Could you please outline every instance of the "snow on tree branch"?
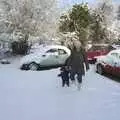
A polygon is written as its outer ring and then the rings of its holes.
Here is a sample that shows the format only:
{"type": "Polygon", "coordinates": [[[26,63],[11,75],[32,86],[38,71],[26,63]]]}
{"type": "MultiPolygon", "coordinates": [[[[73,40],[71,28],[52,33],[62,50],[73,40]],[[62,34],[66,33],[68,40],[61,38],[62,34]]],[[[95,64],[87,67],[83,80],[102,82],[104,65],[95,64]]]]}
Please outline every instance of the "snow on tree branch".
{"type": "Polygon", "coordinates": [[[26,34],[35,36],[39,36],[45,34],[50,37],[54,35],[56,30],[56,22],[59,15],[58,13],[57,4],[57,0],[19,0],[0,0],[0,27],[4,27],[4,31],[0,31],[3,32],[9,33],[11,34],[17,31],[21,32],[22,34],[26,34]],[[1,25],[5,24],[4,25],[4,26],[1,25]]]}

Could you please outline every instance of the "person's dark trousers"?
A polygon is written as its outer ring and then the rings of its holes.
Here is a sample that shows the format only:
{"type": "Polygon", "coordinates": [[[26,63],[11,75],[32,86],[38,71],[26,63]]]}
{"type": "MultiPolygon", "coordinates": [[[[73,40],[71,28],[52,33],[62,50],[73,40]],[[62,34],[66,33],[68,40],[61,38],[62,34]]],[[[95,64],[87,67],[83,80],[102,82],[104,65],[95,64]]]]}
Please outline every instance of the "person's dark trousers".
{"type": "Polygon", "coordinates": [[[69,88],[69,79],[66,80],[66,84],[69,88]]]}
{"type": "Polygon", "coordinates": [[[70,73],[70,78],[73,83],[75,80],[75,75],[76,73],[72,71],[70,73]]]}
{"type": "Polygon", "coordinates": [[[66,84],[69,88],[69,79],[66,79],[62,78],[62,86],[63,88],[66,84]]]}
{"type": "Polygon", "coordinates": [[[65,79],[62,79],[62,87],[66,86],[65,85],[65,79]]]}
{"type": "Polygon", "coordinates": [[[79,72],[75,72],[71,71],[70,76],[71,81],[75,81],[75,75],[77,75],[77,79],[78,83],[82,83],[82,74],[79,72]]]}

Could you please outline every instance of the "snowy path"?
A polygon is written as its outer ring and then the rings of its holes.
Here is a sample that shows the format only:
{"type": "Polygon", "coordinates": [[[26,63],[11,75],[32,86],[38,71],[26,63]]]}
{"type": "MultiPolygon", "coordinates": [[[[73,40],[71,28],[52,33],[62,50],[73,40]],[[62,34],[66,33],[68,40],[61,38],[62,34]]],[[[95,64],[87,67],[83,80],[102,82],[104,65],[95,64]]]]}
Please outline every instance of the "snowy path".
{"type": "Polygon", "coordinates": [[[87,74],[85,78],[84,77],[83,88],[79,92],[76,87],[72,85],[70,88],[63,88],[60,86],[61,82],[57,76],[59,72],[58,70],[54,70],[37,72],[27,71],[28,72],[22,71],[21,71],[13,66],[12,65],[9,65],[5,66],[0,66],[0,120],[120,120],[120,84],[110,80],[95,73],[92,66],[91,70],[87,73],[87,74]]]}

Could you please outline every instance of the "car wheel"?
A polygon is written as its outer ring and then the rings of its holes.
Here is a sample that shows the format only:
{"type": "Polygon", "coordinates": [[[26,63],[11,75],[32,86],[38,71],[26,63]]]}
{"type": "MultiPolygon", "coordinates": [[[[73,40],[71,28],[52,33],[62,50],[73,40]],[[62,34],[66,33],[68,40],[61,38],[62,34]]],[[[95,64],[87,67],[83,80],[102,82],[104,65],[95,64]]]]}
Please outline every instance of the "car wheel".
{"type": "Polygon", "coordinates": [[[97,71],[101,76],[103,73],[103,69],[102,65],[98,64],[97,67],[97,71]]]}
{"type": "Polygon", "coordinates": [[[34,63],[29,64],[29,70],[36,71],[38,70],[39,66],[39,65],[33,62],[34,63]]]}

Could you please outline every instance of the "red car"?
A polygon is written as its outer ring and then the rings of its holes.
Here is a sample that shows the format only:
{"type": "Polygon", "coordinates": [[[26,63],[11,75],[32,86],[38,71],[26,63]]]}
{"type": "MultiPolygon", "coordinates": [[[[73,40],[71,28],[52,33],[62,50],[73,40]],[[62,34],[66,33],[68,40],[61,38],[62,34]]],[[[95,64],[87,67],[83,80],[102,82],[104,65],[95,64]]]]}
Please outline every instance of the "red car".
{"type": "Polygon", "coordinates": [[[97,72],[100,74],[106,73],[110,74],[114,76],[120,77],[120,50],[114,50],[110,52],[107,54],[107,55],[99,57],[97,60],[96,65],[97,72]]]}
{"type": "Polygon", "coordinates": [[[87,53],[88,59],[89,62],[94,64],[96,61],[97,57],[102,56],[108,54],[111,50],[115,49],[113,47],[106,44],[96,44],[92,45],[93,46],[89,49],[88,49],[87,53]]]}

